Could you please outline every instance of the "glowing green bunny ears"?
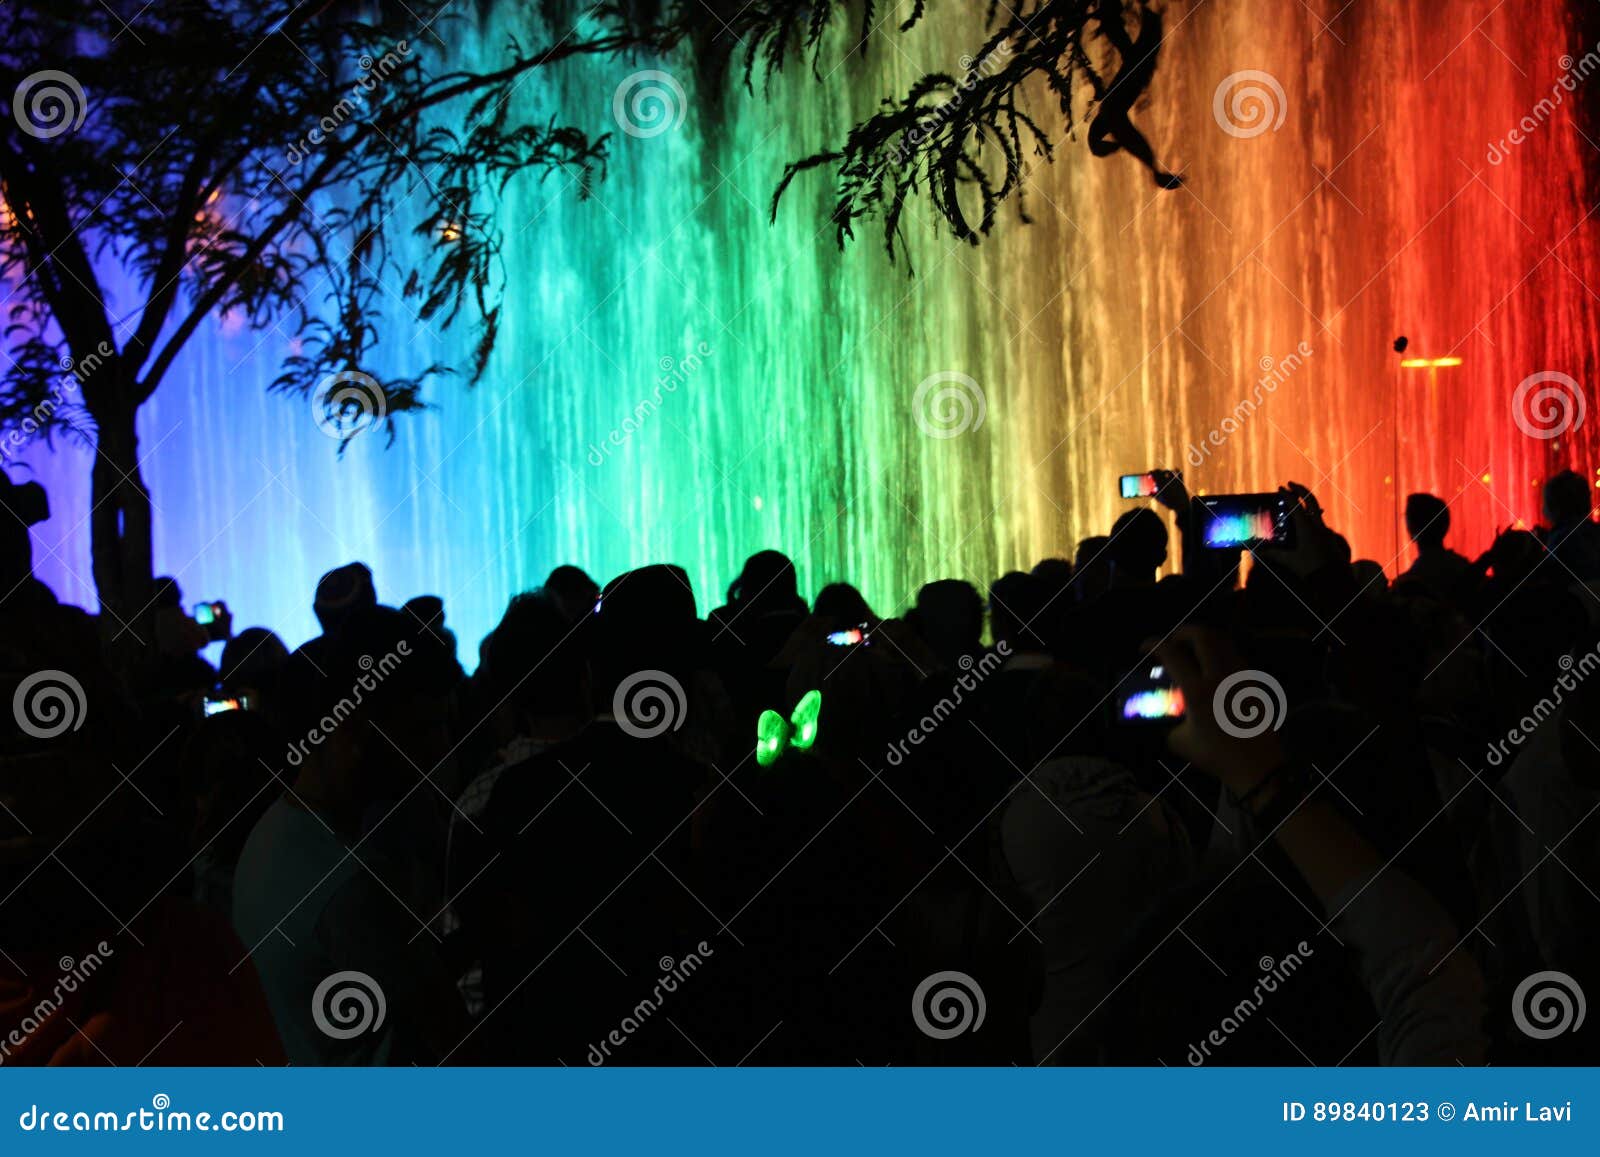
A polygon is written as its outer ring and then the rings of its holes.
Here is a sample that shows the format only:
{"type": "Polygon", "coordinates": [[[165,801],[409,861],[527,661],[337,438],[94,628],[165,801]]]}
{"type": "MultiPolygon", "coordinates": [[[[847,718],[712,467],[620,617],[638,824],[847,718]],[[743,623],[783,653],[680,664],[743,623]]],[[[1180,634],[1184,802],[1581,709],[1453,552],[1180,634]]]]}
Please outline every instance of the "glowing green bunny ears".
{"type": "Polygon", "coordinates": [[[808,692],[801,698],[787,721],[777,712],[769,709],[762,712],[758,720],[757,731],[756,759],[759,766],[768,767],[777,761],[787,746],[804,752],[812,747],[816,738],[821,704],[821,692],[815,689],[808,692]]]}

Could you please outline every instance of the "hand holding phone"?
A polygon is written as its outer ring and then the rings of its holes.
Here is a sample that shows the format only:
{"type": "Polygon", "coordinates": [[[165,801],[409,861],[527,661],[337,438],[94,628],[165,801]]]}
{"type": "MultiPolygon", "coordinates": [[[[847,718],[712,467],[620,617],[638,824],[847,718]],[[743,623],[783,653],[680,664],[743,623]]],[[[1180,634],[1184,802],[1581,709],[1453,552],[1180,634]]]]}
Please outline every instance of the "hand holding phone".
{"type": "Polygon", "coordinates": [[[198,603],[194,609],[193,618],[196,623],[205,628],[209,639],[213,641],[225,640],[231,637],[231,615],[224,600],[198,603]]]}
{"type": "Polygon", "coordinates": [[[1287,546],[1293,542],[1292,517],[1295,507],[1289,494],[1281,491],[1276,493],[1242,494],[1207,496],[1196,499],[1204,514],[1202,537],[1203,546],[1210,549],[1252,549],[1267,545],[1287,546]]]}
{"type": "Polygon", "coordinates": [[[1152,471],[1141,474],[1126,474],[1119,477],[1119,494],[1124,499],[1154,498],[1160,489],[1157,473],[1152,471]]]}

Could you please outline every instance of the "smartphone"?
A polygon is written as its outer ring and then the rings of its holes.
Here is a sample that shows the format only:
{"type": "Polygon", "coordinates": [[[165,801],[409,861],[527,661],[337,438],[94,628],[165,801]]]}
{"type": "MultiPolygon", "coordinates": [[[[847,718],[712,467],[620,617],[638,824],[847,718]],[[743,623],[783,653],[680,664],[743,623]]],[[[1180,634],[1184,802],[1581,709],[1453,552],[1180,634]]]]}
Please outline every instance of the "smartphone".
{"type": "Polygon", "coordinates": [[[1288,545],[1292,542],[1291,529],[1292,502],[1289,496],[1279,493],[1206,496],[1196,499],[1205,512],[1203,545],[1209,549],[1252,548],[1267,544],[1288,545]]]}
{"type": "Polygon", "coordinates": [[[847,647],[866,644],[869,640],[867,624],[863,623],[854,628],[830,633],[825,637],[828,643],[835,646],[847,647]]]}
{"type": "Polygon", "coordinates": [[[1141,474],[1132,474],[1122,475],[1119,480],[1120,496],[1124,499],[1151,498],[1155,496],[1159,489],[1158,481],[1153,471],[1141,474]]]}
{"type": "Polygon", "coordinates": [[[209,638],[214,641],[226,639],[224,618],[227,611],[225,602],[219,601],[198,603],[194,608],[193,617],[195,622],[206,629],[209,638]]]}
{"type": "Polygon", "coordinates": [[[228,698],[206,698],[203,702],[203,714],[207,717],[231,711],[247,711],[254,710],[256,705],[253,696],[247,694],[228,698]]]}
{"type": "Polygon", "coordinates": [[[1182,719],[1185,709],[1183,692],[1161,665],[1151,666],[1146,674],[1129,680],[1118,695],[1117,716],[1120,721],[1134,723],[1182,719]]]}

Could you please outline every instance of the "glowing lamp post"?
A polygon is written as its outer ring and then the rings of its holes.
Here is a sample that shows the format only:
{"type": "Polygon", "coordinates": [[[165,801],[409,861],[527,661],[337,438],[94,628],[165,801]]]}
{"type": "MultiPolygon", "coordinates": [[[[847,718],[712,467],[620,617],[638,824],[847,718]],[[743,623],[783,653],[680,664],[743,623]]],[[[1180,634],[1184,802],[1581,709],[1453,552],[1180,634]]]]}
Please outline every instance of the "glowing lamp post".
{"type": "MultiPolygon", "coordinates": [[[[1395,532],[1395,558],[1399,560],[1402,550],[1400,545],[1402,502],[1399,477],[1399,403],[1400,389],[1397,380],[1393,395],[1393,456],[1392,479],[1394,490],[1395,532]]],[[[1399,365],[1405,370],[1428,370],[1430,387],[1436,384],[1438,370],[1455,368],[1462,365],[1463,359],[1457,356],[1433,357],[1403,357],[1399,365]]]]}

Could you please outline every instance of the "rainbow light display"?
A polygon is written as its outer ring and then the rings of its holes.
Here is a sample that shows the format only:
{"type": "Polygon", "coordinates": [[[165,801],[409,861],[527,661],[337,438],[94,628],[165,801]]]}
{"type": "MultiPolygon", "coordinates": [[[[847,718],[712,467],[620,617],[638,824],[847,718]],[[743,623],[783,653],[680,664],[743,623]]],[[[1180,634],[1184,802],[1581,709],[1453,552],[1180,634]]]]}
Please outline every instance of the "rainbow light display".
{"type": "MultiPolygon", "coordinates": [[[[1512,418],[1520,381],[1545,371],[1589,384],[1596,371],[1597,250],[1587,169],[1597,156],[1575,122],[1581,94],[1562,88],[1592,50],[1559,0],[1368,4],[1243,0],[1169,5],[1162,67],[1141,118],[1163,162],[1185,172],[1185,189],[1162,193],[1128,157],[1094,160],[1072,139],[1030,175],[1028,226],[1007,211],[994,237],[976,249],[948,240],[919,205],[906,218],[916,274],[888,263],[873,233],[842,254],[834,247],[825,179],[801,179],[768,225],[768,200],[785,161],[837,141],[846,127],[927,67],[951,72],[982,38],[969,5],[932,5],[938,19],[896,41],[889,20],[865,63],[845,62],[820,86],[803,67],[775,80],[769,97],[699,98],[690,68],[670,61],[584,61],[523,86],[527,114],[615,132],[613,95],[633,71],[666,67],[688,93],[685,119],[652,136],[614,135],[611,171],[586,203],[562,179],[513,185],[504,204],[511,291],[488,378],[471,393],[445,382],[387,450],[381,436],[360,437],[341,460],[304,402],[266,393],[293,332],[248,332],[223,320],[194,346],[142,419],[160,571],[178,575],[190,599],[226,598],[239,625],[269,624],[294,645],[315,630],[309,604],[317,575],[351,558],[368,561],[386,602],[426,592],[443,595],[466,662],[511,595],[568,561],[604,580],[629,565],[674,560],[689,569],[704,613],[754,550],[778,546],[797,558],[804,590],[852,579],[883,614],[902,610],[922,582],[951,575],[984,582],[1105,531],[1121,509],[1117,476],[1163,466],[1181,469],[1196,492],[1267,491],[1288,478],[1309,484],[1358,552],[1394,568],[1396,506],[1410,490],[1433,490],[1453,503],[1458,547],[1476,553],[1496,526],[1537,519],[1537,482],[1558,463],[1595,474],[1595,419],[1557,438],[1527,434],[1512,418]],[[1250,70],[1272,77],[1283,93],[1263,132],[1220,125],[1225,79],[1250,70]],[[917,405],[953,397],[929,382],[975,384],[984,405],[958,437],[929,436],[917,405]],[[1461,365],[1403,372],[1391,342],[1402,333],[1414,358],[1461,358],[1461,365]]],[[[40,572],[64,598],[90,605],[86,457],[64,445],[32,456],[56,512],[35,537],[40,572]]],[[[430,332],[398,310],[375,375],[441,360],[465,365],[467,337],[430,332]]],[[[497,6],[466,56],[490,64],[511,31],[526,45],[558,39],[532,4],[497,6]]]]}

